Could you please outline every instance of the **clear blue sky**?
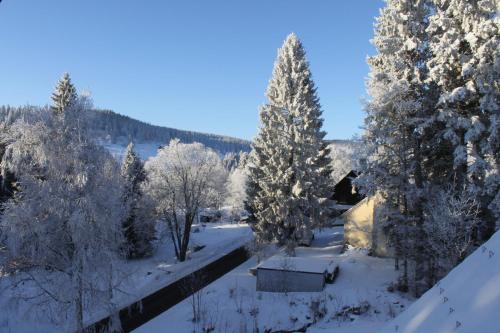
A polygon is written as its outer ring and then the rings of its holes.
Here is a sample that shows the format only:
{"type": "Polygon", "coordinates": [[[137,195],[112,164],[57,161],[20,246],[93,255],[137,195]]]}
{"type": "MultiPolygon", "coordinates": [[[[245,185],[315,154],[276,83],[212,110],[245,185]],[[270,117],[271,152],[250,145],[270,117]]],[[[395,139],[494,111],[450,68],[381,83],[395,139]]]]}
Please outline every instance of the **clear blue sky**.
{"type": "Polygon", "coordinates": [[[0,104],[20,105],[29,104],[43,105],[49,103],[50,94],[61,73],[68,71],[79,89],[91,90],[96,107],[109,109],[154,124],[250,139],[257,133],[259,105],[265,102],[264,94],[277,52],[288,33],[295,32],[304,43],[323,108],[327,138],[348,138],[358,131],[363,122],[362,99],[365,95],[365,81],[368,71],[366,56],[375,52],[369,42],[373,33],[373,20],[384,3],[380,0],[354,0],[348,1],[320,0],[255,0],[251,1],[221,0],[134,1],[122,0],[3,0],[0,4],[0,104]]]}

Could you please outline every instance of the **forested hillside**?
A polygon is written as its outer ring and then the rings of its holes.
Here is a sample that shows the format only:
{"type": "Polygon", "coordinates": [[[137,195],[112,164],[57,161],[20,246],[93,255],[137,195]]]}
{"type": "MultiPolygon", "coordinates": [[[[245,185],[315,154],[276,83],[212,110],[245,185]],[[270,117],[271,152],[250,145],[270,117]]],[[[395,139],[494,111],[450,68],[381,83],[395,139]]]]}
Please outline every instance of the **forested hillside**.
{"type": "MultiPolygon", "coordinates": [[[[199,142],[223,154],[230,152],[250,151],[250,142],[245,140],[225,136],[203,133],[188,131],[153,125],[125,116],[109,110],[87,110],[88,114],[87,120],[94,137],[107,144],[114,144],[123,145],[123,150],[130,140],[139,143],[151,143],[155,145],[160,145],[167,144],[171,139],[176,138],[185,143],[199,142]]],[[[0,121],[5,121],[11,123],[20,118],[30,121],[42,117],[47,108],[28,106],[18,107],[0,106],[0,121]]]]}

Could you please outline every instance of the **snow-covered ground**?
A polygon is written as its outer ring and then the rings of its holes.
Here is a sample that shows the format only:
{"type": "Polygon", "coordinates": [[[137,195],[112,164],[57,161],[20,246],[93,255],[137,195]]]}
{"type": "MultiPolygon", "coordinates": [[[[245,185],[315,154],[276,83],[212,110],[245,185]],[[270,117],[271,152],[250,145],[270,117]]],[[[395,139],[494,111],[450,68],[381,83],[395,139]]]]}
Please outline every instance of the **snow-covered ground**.
{"type": "Polygon", "coordinates": [[[491,239],[480,247],[410,307],[382,330],[381,333],[425,333],[429,332],[438,333],[458,332],[462,333],[469,332],[494,333],[500,332],[500,232],[497,232],[491,239]]]}
{"type": "MultiPolygon", "coordinates": [[[[119,291],[115,291],[113,302],[116,309],[124,307],[152,293],[161,288],[219,258],[237,248],[249,242],[253,236],[250,228],[245,224],[216,223],[194,224],[190,244],[191,249],[196,245],[206,247],[196,252],[192,252],[188,261],[180,263],[176,261],[171,243],[167,240],[161,242],[155,255],[148,259],[124,261],[115,267],[117,274],[124,273],[119,286],[119,291]]],[[[45,333],[54,332],[64,332],[63,328],[54,326],[44,313],[43,305],[36,306],[36,300],[26,301],[16,299],[8,287],[10,282],[9,277],[2,277],[0,281],[0,332],[32,333],[37,332],[45,333]]],[[[86,313],[86,323],[90,324],[108,315],[109,307],[97,309],[91,313],[86,313]]]]}
{"type": "Polygon", "coordinates": [[[187,299],[134,331],[138,333],[146,333],[164,332],[166,327],[178,333],[200,331],[203,326],[214,326],[214,332],[252,332],[256,326],[262,332],[299,328],[315,321],[306,332],[373,332],[380,328],[409,305],[413,300],[399,294],[387,292],[387,285],[397,277],[392,260],[367,256],[366,251],[351,248],[341,254],[343,243],[343,229],[337,227],[316,233],[313,246],[309,248],[298,248],[297,256],[314,260],[318,258],[331,259],[340,266],[340,273],[334,284],[327,284],[324,292],[306,293],[269,293],[256,291],[256,277],[249,273],[249,269],[258,265],[254,257],[203,289],[201,296],[203,320],[196,324],[192,322],[192,298],[187,299]],[[364,308],[359,315],[348,313],[348,306],[364,308]]]}

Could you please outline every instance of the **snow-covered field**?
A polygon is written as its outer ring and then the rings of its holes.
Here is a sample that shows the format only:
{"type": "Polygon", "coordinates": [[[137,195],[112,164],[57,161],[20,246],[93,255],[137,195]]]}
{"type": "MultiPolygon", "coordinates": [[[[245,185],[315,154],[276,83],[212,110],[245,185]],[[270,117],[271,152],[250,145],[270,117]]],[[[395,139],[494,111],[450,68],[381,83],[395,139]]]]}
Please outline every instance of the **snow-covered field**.
{"type": "Polygon", "coordinates": [[[500,332],[500,232],[497,232],[493,237],[474,252],[437,284],[427,292],[406,311],[385,327],[380,333],[390,333],[394,332],[407,333],[424,333],[431,332],[436,333],[467,332],[496,333],[500,332]]]}
{"type": "Polygon", "coordinates": [[[187,299],[134,331],[138,333],[147,333],[164,332],[166,328],[179,333],[185,332],[202,331],[203,327],[213,327],[215,332],[254,332],[256,327],[262,332],[296,329],[312,323],[306,332],[373,332],[382,327],[391,319],[407,307],[413,300],[403,295],[387,292],[387,285],[397,277],[392,260],[372,257],[368,256],[364,250],[350,249],[341,254],[343,243],[343,228],[332,228],[317,233],[312,248],[298,248],[297,255],[304,258],[325,258],[332,259],[340,266],[340,273],[334,284],[327,284],[323,292],[307,293],[269,293],[256,291],[256,278],[249,273],[249,269],[256,266],[256,257],[252,258],[232,271],[203,289],[201,296],[202,320],[198,323],[192,323],[192,298],[187,299]],[[349,313],[348,307],[360,307],[361,314],[349,313]]]}
{"type": "MultiPolygon", "coordinates": [[[[197,252],[190,253],[190,260],[181,263],[176,261],[171,243],[167,240],[162,241],[155,255],[147,259],[127,261],[120,263],[119,267],[114,267],[118,274],[122,273],[122,279],[113,299],[114,308],[118,309],[126,306],[215,260],[250,241],[253,236],[250,228],[245,224],[215,223],[202,224],[194,224],[190,245],[192,249],[195,245],[206,246],[197,252]]],[[[27,300],[17,299],[8,287],[11,282],[8,277],[2,277],[0,281],[0,332],[32,333],[36,332],[47,333],[66,331],[59,326],[54,326],[44,312],[43,305],[36,306],[36,300],[27,300]]],[[[85,322],[89,324],[108,315],[109,305],[105,308],[97,309],[91,313],[87,313],[85,322]]]]}

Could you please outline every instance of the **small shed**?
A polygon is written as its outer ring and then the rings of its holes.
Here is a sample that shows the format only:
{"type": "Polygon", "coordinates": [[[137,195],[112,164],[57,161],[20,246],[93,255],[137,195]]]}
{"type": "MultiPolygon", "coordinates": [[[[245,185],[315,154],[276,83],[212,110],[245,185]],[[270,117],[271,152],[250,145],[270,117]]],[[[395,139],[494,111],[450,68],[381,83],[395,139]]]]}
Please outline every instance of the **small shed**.
{"type": "Polygon", "coordinates": [[[261,263],[256,269],[257,281],[256,291],[277,292],[318,292],[323,290],[330,270],[333,262],[323,258],[313,258],[274,256],[261,263]]]}

